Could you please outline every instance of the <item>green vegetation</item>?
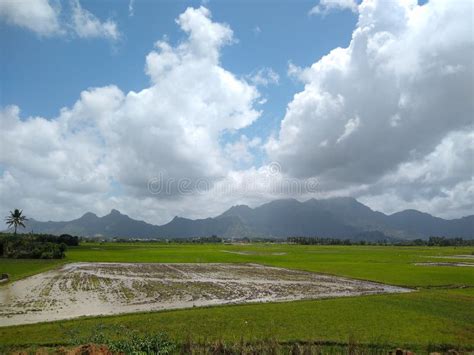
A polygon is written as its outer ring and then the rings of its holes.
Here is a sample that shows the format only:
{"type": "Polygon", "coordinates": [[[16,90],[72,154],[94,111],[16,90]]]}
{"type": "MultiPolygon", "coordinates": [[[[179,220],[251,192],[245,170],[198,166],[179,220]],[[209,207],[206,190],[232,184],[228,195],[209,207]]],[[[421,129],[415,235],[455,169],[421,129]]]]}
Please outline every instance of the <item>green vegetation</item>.
{"type": "MultiPolygon", "coordinates": [[[[104,353],[123,354],[155,354],[159,355],[172,354],[183,354],[244,355],[296,355],[309,355],[314,354],[323,355],[337,355],[341,354],[362,355],[375,354],[379,355],[392,354],[397,350],[405,354],[412,354],[411,350],[404,352],[399,348],[395,349],[388,344],[360,344],[351,338],[348,343],[342,343],[323,341],[279,341],[274,338],[249,342],[242,338],[237,342],[220,339],[211,341],[202,340],[196,341],[188,336],[185,341],[173,340],[163,333],[143,335],[133,331],[130,336],[117,340],[100,334],[84,339],[78,339],[79,346],[63,346],[59,348],[54,346],[38,346],[20,347],[0,346],[0,350],[16,354],[15,350],[20,350],[22,354],[26,353],[31,354],[71,353],[78,354],[100,354],[104,353]]],[[[428,347],[428,351],[446,351],[450,354],[458,354],[458,352],[450,352],[451,348],[446,345],[428,347]]],[[[101,328],[93,330],[101,332],[101,328]]]]}
{"type": "Polygon", "coordinates": [[[183,342],[190,336],[198,341],[225,341],[238,343],[241,338],[254,342],[273,338],[280,342],[313,341],[346,344],[352,339],[364,344],[377,344],[392,347],[402,346],[414,350],[419,349],[474,348],[474,273],[471,267],[418,266],[414,263],[448,261],[466,261],[457,255],[471,255],[474,249],[467,247],[404,247],[382,246],[316,246],[273,244],[259,244],[237,245],[215,244],[115,243],[88,243],[68,250],[66,258],[60,261],[0,260],[0,272],[9,272],[14,279],[55,267],[60,263],[83,261],[134,262],[249,262],[344,276],[415,288],[416,292],[405,294],[380,295],[282,303],[239,305],[144,313],[106,317],[86,318],[48,323],[0,328],[0,344],[70,344],[75,339],[88,337],[93,329],[110,338],[120,340],[121,335],[135,330],[141,334],[165,332],[173,339],[183,342]]]}
{"type": "Polygon", "coordinates": [[[106,345],[108,349],[113,353],[136,354],[158,354],[162,355],[175,353],[178,348],[177,344],[173,343],[166,335],[161,333],[149,335],[139,334],[135,332],[131,333],[131,336],[125,339],[115,340],[105,336],[101,332],[97,332],[90,338],[79,340],[80,343],[88,343],[106,345]]]}
{"type": "MultiPolygon", "coordinates": [[[[77,246],[80,238],[64,234],[58,237],[53,235],[39,234],[30,234],[18,236],[17,231],[18,227],[26,228],[24,222],[28,220],[23,214],[23,210],[15,209],[4,219],[9,228],[14,227],[14,232],[12,236],[10,233],[0,233],[0,257],[16,259],[59,259],[64,258],[67,245],[77,246]]],[[[8,273],[2,272],[2,278],[8,277],[8,273]]]]}
{"type": "Polygon", "coordinates": [[[31,234],[25,235],[15,235],[2,234],[0,237],[0,255],[5,258],[22,259],[59,259],[64,258],[67,247],[64,242],[60,241],[59,237],[47,238],[42,235],[35,235],[31,234]]]}
{"type": "Polygon", "coordinates": [[[27,219],[25,215],[24,217],[22,210],[16,209],[12,210],[14,211],[10,211],[10,213],[6,218],[5,216],[5,221],[7,225],[9,228],[14,227],[14,235],[16,236],[18,227],[22,227],[25,228],[25,224],[23,222],[27,221],[27,219]]]}
{"type": "Polygon", "coordinates": [[[58,244],[47,242],[42,242],[38,241],[34,238],[21,236],[22,237],[14,236],[15,237],[4,238],[0,240],[0,247],[3,252],[3,256],[7,258],[22,259],[63,259],[66,248],[65,244],[58,244]]]}
{"type": "Polygon", "coordinates": [[[431,236],[427,239],[403,240],[385,236],[383,233],[376,231],[375,231],[361,233],[354,239],[320,238],[321,237],[290,237],[286,239],[290,243],[304,245],[383,245],[406,246],[451,246],[455,247],[468,246],[474,246],[474,239],[451,238],[431,236]]]}
{"type": "Polygon", "coordinates": [[[23,278],[42,272],[46,271],[65,263],[64,259],[55,259],[51,260],[43,259],[10,259],[0,258],[0,273],[5,273],[9,275],[10,281],[14,281],[23,278]]]}
{"type": "Polygon", "coordinates": [[[66,234],[57,236],[46,234],[27,234],[21,235],[4,233],[0,233],[0,257],[18,259],[59,259],[64,258],[67,246],[79,246],[79,237],[66,234]]]}

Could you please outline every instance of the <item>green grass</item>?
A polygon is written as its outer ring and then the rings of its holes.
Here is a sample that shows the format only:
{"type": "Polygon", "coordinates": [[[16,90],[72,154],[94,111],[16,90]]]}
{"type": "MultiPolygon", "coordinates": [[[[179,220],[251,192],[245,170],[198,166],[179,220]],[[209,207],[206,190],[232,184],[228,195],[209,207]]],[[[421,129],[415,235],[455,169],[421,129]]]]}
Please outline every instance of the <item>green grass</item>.
{"type": "Polygon", "coordinates": [[[0,273],[8,273],[11,281],[13,281],[33,275],[41,272],[46,271],[64,263],[64,260],[50,260],[28,259],[6,259],[0,258],[0,273]]]}
{"type": "MultiPolygon", "coordinates": [[[[457,347],[474,348],[474,270],[470,268],[425,266],[414,266],[414,262],[447,261],[430,257],[444,255],[472,254],[473,248],[344,246],[310,246],[254,244],[250,245],[238,245],[114,244],[87,244],[68,250],[65,262],[88,261],[140,262],[250,262],[345,276],[416,288],[416,292],[405,294],[382,295],[284,303],[225,306],[80,319],[41,324],[0,328],[0,344],[44,344],[69,343],[74,339],[87,337],[100,326],[101,331],[113,337],[135,330],[146,333],[165,331],[173,338],[182,340],[190,334],[194,338],[236,341],[242,337],[249,340],[274,338],[279,341],[312,340],[348,343],[350,337],[364,343],[407,345],[413,349],[420,348],[426,349],[430,344],[450,344],[457,347]],[[228,253],[222,250],[253,253],[251,256],[228,253]],[[272,253],[287,253],[283,255],[272,255],[272,253]]],[[[22,261],[0,260],[0,272],[8,272],[16,279],[57,266],[59,262],[22,261]]]]}

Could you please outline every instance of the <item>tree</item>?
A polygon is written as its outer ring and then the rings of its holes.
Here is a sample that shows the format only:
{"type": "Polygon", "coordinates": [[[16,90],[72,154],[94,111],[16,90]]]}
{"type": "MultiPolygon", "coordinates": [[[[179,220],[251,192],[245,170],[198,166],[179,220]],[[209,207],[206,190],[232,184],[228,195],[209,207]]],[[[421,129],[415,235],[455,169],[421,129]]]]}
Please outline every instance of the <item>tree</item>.
{"type": "Polygon", "coordinates": [[[10,211],[10,215],[5,218],[6,223],[10,229],[13,225],[14,227],[14,234],[16,237],[17,231],[17,227],[20,226],[24,228],[26,228],[25,224],[22,222],[27,221],[26,217],[22,215],[22,210],[16,209],[14,211],[10,211]]]}

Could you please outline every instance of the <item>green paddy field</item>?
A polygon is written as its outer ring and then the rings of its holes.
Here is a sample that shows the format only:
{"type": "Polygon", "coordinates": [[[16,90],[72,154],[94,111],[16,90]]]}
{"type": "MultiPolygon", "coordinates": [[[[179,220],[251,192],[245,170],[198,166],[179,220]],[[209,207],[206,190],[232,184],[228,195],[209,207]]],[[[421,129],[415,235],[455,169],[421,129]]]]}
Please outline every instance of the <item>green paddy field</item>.
{"type": "Polygon", "coordinates": [[[0,344],[4,346],[17,345],[69,345],[98,333],[116,339],[131,333],[143,334],[164,332],[177,341],[184,341],[190,337],[201,340],[237,342],[241,339],[256,341],[272,339],[279,342],[297,342],[314,341],[331,344],[346,344],[353,341],[363,344],[374,344],[422,350],[456,348],[474,351],[474,268],[468,267],[413,265],[424,262],[473,262],[455,256],[474,254],[474,248],[366,246],[306,246],[279,244],[218,245],[213,244],[110,243],[96,244],[88,243],[68,250],[66,259],[59,261],[20,260],[0,259],[0,272],[6,272],[15,280],[56,267],[64,263],[82,261],[99,262],[127,262],[254,263],[329,274],[385,283],[415,289],[413,293],[364,296],[291,302],[222,306],[88,318],[20,326],[0,327],[0,344]]]}

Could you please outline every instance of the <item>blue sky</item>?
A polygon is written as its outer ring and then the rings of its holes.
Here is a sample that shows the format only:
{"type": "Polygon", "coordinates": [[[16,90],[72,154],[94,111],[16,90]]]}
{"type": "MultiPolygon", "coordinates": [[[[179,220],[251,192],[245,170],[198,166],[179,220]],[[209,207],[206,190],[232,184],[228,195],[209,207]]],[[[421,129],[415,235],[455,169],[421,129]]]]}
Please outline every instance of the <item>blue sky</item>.
{"type": "Polygon", "coordinates": [[[177,215],[194,218],[216,215],[234,204],[256,205],[279,198],[293,197],[299,199],[353,196],[375,209],[390,213],[411,207],[441,216],[458,217],[474,211],[474,186],[472,181],[474,68],[472,1],[417,0],[207,1],[150,1],[32,0],[26,7],[23,1],[7,0],[0,2],[0,122],[3,136],[0,145],[0,212],[19,207],[38,219],[71,219],[87,211],[103,214],[113,208],[150,222],[163,223],[177,215]],[[159,176],[174,182],[190,182],[194,189],[184,192],[175,186],[166,193],[150,193],[149,183],[159,176]],[[286,181],[305,187],[308,181],[317,181],[318,190],[283,191],[281,183],[286,181]],[[195,188],[202,181],[208,185],[204,192],[195,188]]]}

